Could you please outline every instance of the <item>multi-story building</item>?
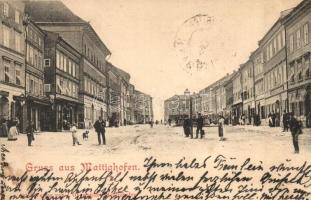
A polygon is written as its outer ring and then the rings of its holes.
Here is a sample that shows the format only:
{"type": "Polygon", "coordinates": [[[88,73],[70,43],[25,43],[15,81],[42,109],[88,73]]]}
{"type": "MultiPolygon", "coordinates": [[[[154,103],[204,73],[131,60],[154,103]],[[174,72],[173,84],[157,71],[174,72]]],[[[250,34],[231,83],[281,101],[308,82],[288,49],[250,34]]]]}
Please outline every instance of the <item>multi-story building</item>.
{"type": "Polygon", "coordinates": [[[293,10],[284,20],[286,36],[287,50],[287,60],[288,82],[289,110],[301,119],[307,126],[311,126],[311,123],[305,123],[308,116],[311,120],[311,67],[310,62],[311,42],[310,33],[311,11],[311,1],[304,0],[296,7],[293,10]]]}
{"type": "Polygon", "coordinates": [[[225,110],[226,110],[225,116],[228,120],[228,123],[232,124],[232,113],[233,97],[233,85],[232,78],[236,72],[234,71],[230,76],[230,78],[224,83],[225,95],[225,100],[226,106],[225,110]]]}
{"type": "Polygon", "coordinates": [[[254,115],[255,111],[254,90],[254,73],[253,64],[251,60],[248,60],[248,61],[240,66],[240,70],[242,82],[242,91],[243,107],[243,111],[245,118],[245,123],[249,124],[253,124],[254,115]]]}
{"type": "Polygon", "coordinates": [[[49,130],[60,131],[69,128],[68,124],[78,123],[78,113],[79,107],[83,104],[79,100],[79,85],[80,71],[79,71],[81,60],[81,55],[71,46],[57,33],[46,31],[44,60],[45,64],[45,91],[47,95],[52,103],[51,109],[45,111],[48,117],[47,121],[49,122],[47,125],[49,130]]]}
{"type": "Polygon", "coordinates": [[[252,61],[254,68],[254,87],[255,109],[256,113],[259,118],[257,119],[261,121],[262,124],[262,119],[265,119],[265,99],[264,92],[263,65],[263,55],[262,51],[260,47],[259,47],[251,54],[250,58],[252,61]]]}
{"type": "Polygon", "coordinates": [[[51,107],[50,102],[44,92],[44,46],[45,34],[33,21],[29,20],[25,21],[26,31],[26,49],[25,47],[26,60],[26,107],[25,111],[27,112],[27,119],[33,123],[36,129],[36,130],[47,131],[49,130],[49,123],[45,123],[49,120],[49,115],[47,111],[51,107]]]}
{"type": "Polygon", "coordinates": [[[243,109],[242,90],[242,82],[241,73],[239,69],[232,77],[233,92],[233,96],[232,113],[232,120],[234,124],[238,123],[240,118],[243,113],[243,109]]]}
{"type": "Polygon", "coordinates": [[[279,18],[270,29],[263,38],[263,39],[259,41],[259,46],[263,52],[263,56],[264,64],[263,62],[264,84],[265,106],[265,110],[263,118],[267,118],[268,114],[275,114],[278,123],[281,119],[282,110],[286,110],[287,98],[287,85],[286,70],[286,66],[285,31],[284,27],[282,23],[282,19],[291,11],[289,10],[282,12],[279,18]]]}
{"type": "Polygon", "coordinates": [[[117,125],[119,126],[120,118],[121,104],[120,106],[121,100],[121,89],[120,80],[117,68],[111,64],[112,63],[107,62],[107,67],[109,68],[108,73],[108,92],[109,98],[108,96],[109,101],[108,106],[108,115],[109,121],[110,126],[114,126],[117,125]]]}
{"type": "Polygon", "coordinates": [[[137,90],[134,91],[135,99],[135,109],[134,113],[135,117],[135,122],[143,124],[143,123],[147,123],[154,120],[153,117],[153,112],[152,97],[137,90]]]}
{"type": "Polygon", "coordinates": [[[135,90],[135,86],[131,84],[129,84],[128,91],[129,94],[128,99],[128,110],[129,114],[128,119],[130,124],[134,124],[135,122],[134,112],[135,110],[134,111],[135,103],[135,96],[134,92],[135,90]]]}
{"type": "Polygon", "coordinates": [[[128,108],[129,104],[129,100],[128,95],[129,97],[128,88],[129,84],[130,76],[127,72],[124,71],[119,68],[117,68],[120,75],[121,97],[120,95],[120,125],[126,125],[129,120],[128,118],[129,116],[129,110],[128,108]]]}
{"type": "Polygon", "coordinates": [[[79,73],[80,85],[79,96],[81,103],[85,106],[80,106],[78,112],[78,120],[80,124],[84,124],[85,127],[91,127],[95,120],[100,116],[106,119],[107,117],[107,101],[106,97],[107,81],[106,58],[111,54],[109,50],[94,30],[90,24],[74,14],[60,1],[30,1],[26,3],[26,10],[34,21],[36,22],[41,29],[48,31],[57,33],[69,44],[81,54],[81,59],[79,73]]]}
{"type": "Polygon", "coordinates": [[[201,108],[201,112],[204,117],[207,117],[213,114],[215,112],[213,112],[215,108],[213,105],[215,104],[215,99],[214,101],[215,95],[213,93],[212,87],[210,86],[209,86],[205,88],[204,89],[199,91],[199,93],[201,96],[201,104],[202,104],[201,108]]]}
{"type": "Polygon", "coordinates": [[[26,111],[23,111],[25,102],[25,53],[25,41],[23,21],[24,15],[24,2],[0,1],[0,119],[13,120],[19,121],[18,128],[23,129],[26,122],[26,117],[22,115],[26,111]]]}
{"type": "Polygon", "coordinates": [[[201,97],[200,93],[195,93],[191,95],[192,97],[193,114],[194,118],[197,114],[202,112],[202,95],[201,97]]]}

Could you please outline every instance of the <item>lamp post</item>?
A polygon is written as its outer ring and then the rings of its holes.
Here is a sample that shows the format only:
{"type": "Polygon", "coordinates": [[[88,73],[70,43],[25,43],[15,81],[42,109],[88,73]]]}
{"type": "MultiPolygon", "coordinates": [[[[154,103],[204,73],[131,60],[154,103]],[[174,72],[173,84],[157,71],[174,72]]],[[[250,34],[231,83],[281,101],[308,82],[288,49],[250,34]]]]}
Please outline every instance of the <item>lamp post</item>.
{"type": "Polygon", "coordinates": [[[187,88],[184,93],[189,99],[190,101],[190,110],[189,108],[190,112],[190,130],[191,138],[193,138],[193,124],[192,120],[193,122],[192,117],[192,95],[191,97],[190,92],[187,88]]]}

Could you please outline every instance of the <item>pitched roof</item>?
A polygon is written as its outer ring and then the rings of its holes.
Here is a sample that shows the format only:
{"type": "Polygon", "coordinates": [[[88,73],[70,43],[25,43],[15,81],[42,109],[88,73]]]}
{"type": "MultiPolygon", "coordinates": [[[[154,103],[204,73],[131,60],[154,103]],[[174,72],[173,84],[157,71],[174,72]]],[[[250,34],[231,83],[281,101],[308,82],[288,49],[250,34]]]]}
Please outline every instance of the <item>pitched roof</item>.
{"type": "Polygon", "coordinates": [[[31,17],[31,19],[37,22],[71,22],[88,23],[76,15],[60,1],[54,1],[56,0],[53,1],[26,1],[25,4],[25,13],[29,14],[31,17]]]}

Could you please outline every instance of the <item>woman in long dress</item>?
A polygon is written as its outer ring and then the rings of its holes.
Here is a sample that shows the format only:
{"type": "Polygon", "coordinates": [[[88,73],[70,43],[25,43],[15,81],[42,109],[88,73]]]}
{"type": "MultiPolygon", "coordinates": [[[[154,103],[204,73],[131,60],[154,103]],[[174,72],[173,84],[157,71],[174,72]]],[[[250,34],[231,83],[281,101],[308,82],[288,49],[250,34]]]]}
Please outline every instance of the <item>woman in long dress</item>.
{"type": "Polygon", "coordinates": [[[8,136],[8,140],[10,141],[14,141],[17,140],[17,135],[19,134],[16,126],[17,122],[15,120],[12,124],[12,125],[9,130],[8,136]]]}
{"type": "Polygon", "coordinates": [[[223,141],[224,139],[223,135],[224,137],[224,118],[221,116],[220,115],[218,122],[218,132],[220,139],[220,141],[223,141]]]}

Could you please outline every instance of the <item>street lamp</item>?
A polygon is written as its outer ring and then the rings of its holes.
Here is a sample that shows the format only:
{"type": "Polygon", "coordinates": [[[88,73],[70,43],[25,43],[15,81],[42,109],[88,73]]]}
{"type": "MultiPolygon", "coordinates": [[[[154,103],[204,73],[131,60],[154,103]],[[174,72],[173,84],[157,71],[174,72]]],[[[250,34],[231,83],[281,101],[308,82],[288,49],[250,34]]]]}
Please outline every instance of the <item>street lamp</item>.
{"type": "Polygon", "coordinates": [[[184,93],[186,97],[188,97],[190,101],[190,130],[191,138],[193,138],[193,130],[192,115],[192,95],[191,97],[190,92],[187,88],[184,93]]]}

